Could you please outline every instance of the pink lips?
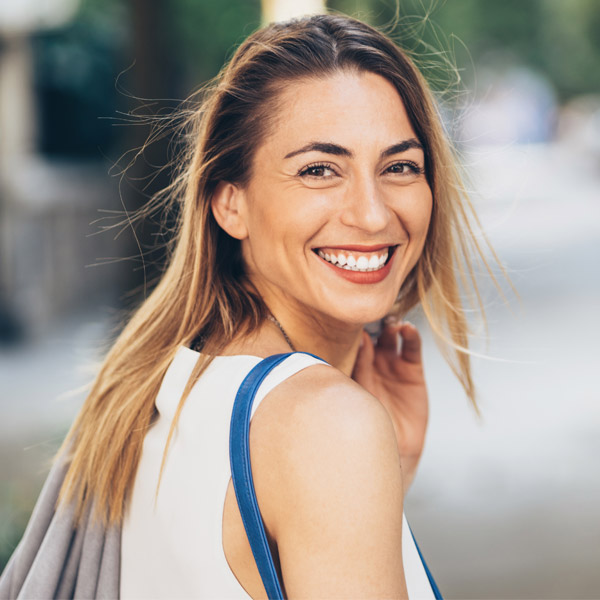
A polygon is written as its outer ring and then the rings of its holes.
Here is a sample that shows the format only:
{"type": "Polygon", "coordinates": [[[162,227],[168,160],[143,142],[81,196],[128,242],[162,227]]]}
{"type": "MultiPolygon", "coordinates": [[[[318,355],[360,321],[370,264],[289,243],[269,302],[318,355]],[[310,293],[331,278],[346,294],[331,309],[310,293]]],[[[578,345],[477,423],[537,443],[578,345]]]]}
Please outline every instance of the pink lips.
{"type": "Polygon", "coordinates": [[[392,264],[394,258],[397,245],[385,244],[371,246],[361,245],[333,246],[327,246],[327,248],[350,251],[363,252],[373,252],[388,248],[390,249],[390,255],[387,262],[382,268],[375,271],[369,271],[365,272],[348,270],[336,266],[320,257],[317,252],[320,248],[315,248],[315,254],[318,259],[335,273],[350,282],[360,284],[373,284],[384,280],[391,270],[392,264]]]}

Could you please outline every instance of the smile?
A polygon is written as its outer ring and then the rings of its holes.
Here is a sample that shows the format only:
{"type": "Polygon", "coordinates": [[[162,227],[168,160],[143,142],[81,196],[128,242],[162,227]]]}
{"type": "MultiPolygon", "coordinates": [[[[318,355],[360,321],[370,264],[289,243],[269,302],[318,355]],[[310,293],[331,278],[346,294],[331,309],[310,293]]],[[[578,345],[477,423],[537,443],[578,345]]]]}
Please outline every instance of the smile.
{"type": "Polygon", "coordinates": [[[322,265],[341,278],[353,284],[377,284],[385,280],[391,271],[393,262],[398,245],[391,245],[381,244],[376,246],[352,245],[333,247],[321,247],[313,248],[313,252],[322,265]]]}
{"type": "Polygon", "coordinates": [[[389,255],[389,247],[382,251],[361,253],[344,250],[324,248],[326,249],[318,249],[317,253],[322,258],[328,262],[340,268],[353,271],[367,272],[379,270],[384,267],[389,255]]]}

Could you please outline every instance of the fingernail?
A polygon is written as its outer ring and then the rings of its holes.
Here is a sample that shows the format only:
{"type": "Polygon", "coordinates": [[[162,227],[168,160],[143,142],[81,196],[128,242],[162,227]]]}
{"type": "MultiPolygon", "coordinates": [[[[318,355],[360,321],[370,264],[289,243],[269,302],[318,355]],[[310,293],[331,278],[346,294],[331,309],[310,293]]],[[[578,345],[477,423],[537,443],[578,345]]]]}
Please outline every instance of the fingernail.
{"type": "Polygon", "coordinates": [[[399,318],[394,315],[389,315],[384,318],[384,324],[388,326],[395,326],[399,324],[399,318]]]}

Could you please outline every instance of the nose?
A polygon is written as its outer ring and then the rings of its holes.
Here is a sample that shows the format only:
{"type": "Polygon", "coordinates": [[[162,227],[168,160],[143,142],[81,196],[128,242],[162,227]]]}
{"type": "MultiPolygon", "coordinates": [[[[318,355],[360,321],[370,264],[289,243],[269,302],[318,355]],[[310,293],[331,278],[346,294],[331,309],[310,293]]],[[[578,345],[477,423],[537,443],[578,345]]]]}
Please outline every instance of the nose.
{"type": "Polygon", "coordinates": [[[377,233],[386,228],[390,220],[390,210],[386,203],[374,177],[363,176],[355,179],[349,186],[343,201],[343,208],[341,216],[341,220],[344,225],[361,229],[368,233],[377,233]]]}

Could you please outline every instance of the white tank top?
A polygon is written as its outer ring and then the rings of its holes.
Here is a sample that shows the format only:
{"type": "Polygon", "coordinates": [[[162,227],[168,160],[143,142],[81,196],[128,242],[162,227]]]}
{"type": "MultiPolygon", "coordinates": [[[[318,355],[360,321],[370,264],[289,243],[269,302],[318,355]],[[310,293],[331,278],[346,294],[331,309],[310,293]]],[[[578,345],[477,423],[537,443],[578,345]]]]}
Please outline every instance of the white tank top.
{"type": "MultiPolygon", "coordinates": [[[[156,399],[158,417],[145,436],[142,454],[123,524],[122,535],[120,594],[123,599],[188,599],[192,598],[246,600],[250,597],[235,577],[226,560],[222,541],[222,519],[226,491],[231,475],[229,456],[229,427],[234,400],[240,385],[248,372],[262,360],[256,356],[242,355],[216,357],[194,386],[183,407],[168,453],[158,494],[157,483],[164,450],[170,427],[183,391],[199,355],[188,347],[181,347],[167,370],[156,399]]],[[[403,525],[403,557],[407,587],[411,599],[434,599],[431,588],[405,519],[403,525]]],[[[268,392],[290,376],[311,365],[322,364],[320,360],[304,354],[293,354],[271,371],[258,390],[252,409],[252,416],[268,392]]]]}

